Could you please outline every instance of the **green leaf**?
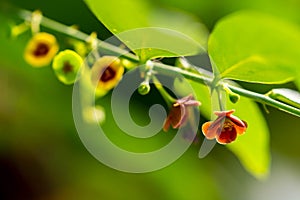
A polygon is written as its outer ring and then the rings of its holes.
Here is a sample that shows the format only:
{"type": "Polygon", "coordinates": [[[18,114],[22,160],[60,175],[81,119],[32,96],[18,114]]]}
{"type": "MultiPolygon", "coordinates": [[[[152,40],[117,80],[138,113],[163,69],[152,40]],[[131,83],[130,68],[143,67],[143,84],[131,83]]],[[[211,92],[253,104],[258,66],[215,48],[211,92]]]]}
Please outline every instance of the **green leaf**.
{"type": "Polygon", "coordinates": [[[297,91],[286,88],[275,88],[277,89],[273,89],[269,92],[266,95],[272,98],[283,102],[295,107],[300,108],[300,93],[297,91]]]}
{"type": "Polygon", "coordinates": [[[250,82],[255,82],[273,84],[288,82],[295,78],[295,72],[298,68],[300,64],[300,55],[298,47],[300,44],[300,30],[298,26],[274,17],[264,14],[252,11],[240,11],[224,18],[218,22],[209,39],[209,52],[214,68],[214,73],[221,78],[235,79],[250,82]]]}
{"type": "Polygon", "coordinates": [[[143,60],[158,57],[168,57],[190,55],[194,55],[204,51],[206,51],[208,32],[204,25],[199,22],[195,17],[178,11],[173,11],[155,7],[150,1],[144,0],[111,0],[104,3],[96,0],[85,0],[89,7],[100,21],[114,34],[132,50],[143,60]]]}
{"type": "Polygon", "coordinates": [[[298,72],[297,76],[294,82],[295,82],[295,86],[296,85],[298,90],[300,91],[300,73],[298,72]]]}
{"type": "Polygon", "coordinates": [[[263,178],[267,177],[269,172],[270,158],[269,131],[265,120],[258,106],[252,101],[242,96],[238,103],[234,104],[227,100],[227,109],[231,109],[233,108],[236,110],[234,114],[248,123],[248,127],[246,133],[238,138],[237,141],[226,146],[238,157],[240,161],[248,171],[258,178],[263,178]]]}
{"type": "MultiPolygon", "coordinates": [[[[230,102],[229,98],[227,98],[227,109],[235,109],[234,115],[247,122],[248,126],[246,133],[238,137],[237,141],[225,146],[231,151],[235,154],[247,171],[259,179],[264,178],[268,175],[270,162],[269,132],[266,122],[260,110],[256,104],[252,101],[246,98],[242,97],[238,102],[234,104],[230,102]]],[[[207,86],[198,83],[192,82],[191,83],[197,95],[197,99],[202,103],[200,110],[201,115],[208,119],[211,119],[212,107],[209,91],[207,86]]]]}

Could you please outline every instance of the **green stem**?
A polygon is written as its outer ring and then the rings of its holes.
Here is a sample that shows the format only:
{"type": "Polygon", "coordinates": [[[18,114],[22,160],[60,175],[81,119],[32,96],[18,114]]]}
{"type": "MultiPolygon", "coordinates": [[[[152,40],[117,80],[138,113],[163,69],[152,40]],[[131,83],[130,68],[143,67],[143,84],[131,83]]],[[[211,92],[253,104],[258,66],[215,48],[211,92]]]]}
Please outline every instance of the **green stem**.
{"type": "MultiPolygon", "coordinates": [[[[72,38],[73,38],[80,40],[85,41],[91,36],[87,34],[80,31],[76,29],[71,26],[67,26],[58,22],[43,16],[41,20],[40,25],[48,28],[52,30],[66,35],[72,38]]],[[[98,42],[100,45],[100,49],[108,53],[111,53],[119,55],[131,61],[135,62],[139,62],[138,57],[134,55],[129,53],[125,50],[117,47],[108,43],[98,40],[98,42]]],[[[27,21],[31,21],[32,16],[32,12],[25,10],[20,10],[19,15],[21,18],[27,21]]]]}
{"type": "MultiPolygon", "coordinates": [[[[298,109],[292,106],[283,103],[269,97],[263,94],[258,93],[254,92],[228,84],[229,83],[222,83],[221,81],[220,86],[224,84],[233,92],[240,95],[251,99],[260,103],[272,106],[286,112],[294,115],[300,117],[300,109],[298,109]]],[[[206,84],[209,86],[214,83],[213,82],[213,78],[206,77],[196,74],[188,72],[185,71],[179,68],[174,67],[162,64],[155,64],[153,69],[158,72],[162,74],[170,74],[174,73],[174,74],[178,73],[182,74],[185,78],[195,81],[199,83],[206,84]]],[[[206,72],[209,73],[211,72],[206,72]]]]}
{"type": "Polygon", "coordinates": [[[176,100],[176,99],[171,96],[164,88],[158,79],[153,75],[152,78],[153,82],[155,86],[158,90],[165,101],[167,103],[168,107],[171,107],[174,102],[175,104],[176,100]]]}
{"type": "Polygon", "coordinates": [[[272,106],[286,112],[294,115],[300,117],[300,109],[294,107],[271,98],[265,95],[257,93],[247,90],[230,85],[228,85],[228,88],[230,88],[230,90],[240,95],[251,99],[260,103],[272,106]]]}
{"type": "MultiPolygon", "coordinates": [[[[237,87],[233,85],[226,83],[228,88],[235,93],[266,105],[272,106],[286,112],[294,115],[300,117],[300,110],[292,106],[283,103],[269,97],[263,94],[256,93],[242,88],[237,87]]],[[[159,63],[154,63],[153,69],[160,74],[168,75],[169,76],[173,74],[175,75],[179,73],[186,78],[197,82],[203,84],[210,86],[213,84],[213,77],[212,73],[207,71],[203,69],[201,71],[202,74],[205,73],[204,75],[197,74],[193,72],[186,71],[177,67],[172,66],[159,63]]],[[[89,35],[82,32],[74,28],[67,26],[55,21],[45,17],[42,17],[41,23],[40,25],[48,28],[58,32],[80,40],[86,41],[89,35]]],[[[99,40],[100,48],[103,52],[112,53],[118,56],[120,56],[138,64],[139,60],[137,56],[128,52],[128,51],[122,49],[105,42],[99,40]]],[[[22,10],[19,12],[19,16],[26,21],[30,21],[32,16],[32,12],[26,10],[22,10]]],[[[220,85],[225,84],[221,82],[220,85]]]]}
{"type": "Polygon", "coordinates": [[[219,103],[219,107],[220,111],[225,111],[225,107],[222,93],[224,91],[219,88],[217,90],[217,94],[219,103]]]}

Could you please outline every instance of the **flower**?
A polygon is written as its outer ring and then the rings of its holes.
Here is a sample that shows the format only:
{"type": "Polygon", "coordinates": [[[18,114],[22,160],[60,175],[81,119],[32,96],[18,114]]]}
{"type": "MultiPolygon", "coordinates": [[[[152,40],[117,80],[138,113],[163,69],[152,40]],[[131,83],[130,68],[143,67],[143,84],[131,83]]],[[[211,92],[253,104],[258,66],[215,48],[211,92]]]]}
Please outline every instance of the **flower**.
{"type": "Polygon", "coordinates": [[[169,129],[169,128],[171,124],[173,128],[178,128],[186,123],[189,116],[189,112],[187,108],[193,106],[199,106],[201,102],[194,100],[192,95],[190,95],[183,98],[176,100],[176,102],[172,104],[169,114],[166,119],[163,126],[163,129],[166,133],[169,129]]]}
{"type": "Polygon", "coordinates": [[[216,138],[217,142],[221,144],[227,144],[232,142],[236,140],[237,136],[242,134],[246,131],[247,127],[247,123],[244,121],[231,114],[236,110],[230,110],[228,111],[224,111],[216,112],[214,113],[218,116],[216,120],[204,123],[202,127],[202,131],[206,138],[210,140],[216,138]]]}
{"type": "Polygon", "coordinates": [[[56,54],[59,49],[56,39],[53,35],[44,32],[40,32],[35,34],[28,43],[25,49],[24,56],[24,60],[25,58],[26,62],[35,67],[42,67],[48,65],[56,54]]]}
{"type": "Polygon", "coordinates": [[[96,92],[96,96],[102,96],[106,94],[106,93],[117,85],[121,79],[124,72],[124,67],[121,63],[120,59],[114,56],[103,56],[96,61],[92,67],[92,82],[96,84],[97,85],[96,92]]]}
{"type": "Polygon", "coordinates": [[[55,56],[53,62],[52,67],[58,79],[65,84],[72,84],[76,81],[77,75],[79,71],[81,68],[83,61],[81,57],[75,52],[71,50],[64,50],[59,53],[59,54],[55,56]]]}

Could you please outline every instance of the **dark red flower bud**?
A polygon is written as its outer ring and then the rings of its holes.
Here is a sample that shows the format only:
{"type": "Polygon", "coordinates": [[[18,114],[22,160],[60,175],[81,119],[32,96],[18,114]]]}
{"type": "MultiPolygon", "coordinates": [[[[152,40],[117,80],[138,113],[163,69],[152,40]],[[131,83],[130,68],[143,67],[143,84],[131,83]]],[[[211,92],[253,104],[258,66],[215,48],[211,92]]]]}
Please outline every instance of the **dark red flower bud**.
{"type": "Polygon", "coordinates": [[[170,110],[169,114],[166,119],[164,123],[163,129],[166,133],[167,132],[170,126],[171,124],[173,128],[178,128],[183,125],[184,125],[188,118],[189,114],[187,107],[192,106],[199,106],[201,102],[194,100],[192,95],[189,95],[189,96],[179,99],[174,103],[173,104],[170,110]]]}

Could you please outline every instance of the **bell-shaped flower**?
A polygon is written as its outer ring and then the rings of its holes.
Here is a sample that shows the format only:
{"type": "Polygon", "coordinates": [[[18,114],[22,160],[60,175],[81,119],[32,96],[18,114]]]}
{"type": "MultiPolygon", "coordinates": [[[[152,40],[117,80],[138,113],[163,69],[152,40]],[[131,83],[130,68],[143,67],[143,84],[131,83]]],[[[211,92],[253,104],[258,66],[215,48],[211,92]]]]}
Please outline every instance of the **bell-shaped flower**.
{"type": "Polygon", "coordinates": [[[218,143],[223,144],[227,144],[232,142],[236,140],[237,136],[242,134],[246,131],[247,127],[247,123],[244,121],[233,115],[231,114],[236,110],[231,110],[227,111],[222,111],[216,112],[214,113],[218,116],[215,121],[210,121],[203,124],[202,129],[202,131],[206,138],[210,140],[215,139],[216,139],[218,143]]]}
{"type": "Polygon", "coordinates": [[[171,126],[175,129],[180,127],[184,125],[188,121],[189,113],[189,107],[197,106],[196,107],[200,105],[200,102],[195,100],[194,99],[192,95],[191,95],[184,97],[175,101],[175,103],[173,103],[169,113],[165,121],[163,126],[163,130],[166,132],[168,131],[170,126],[171,126]]]}

